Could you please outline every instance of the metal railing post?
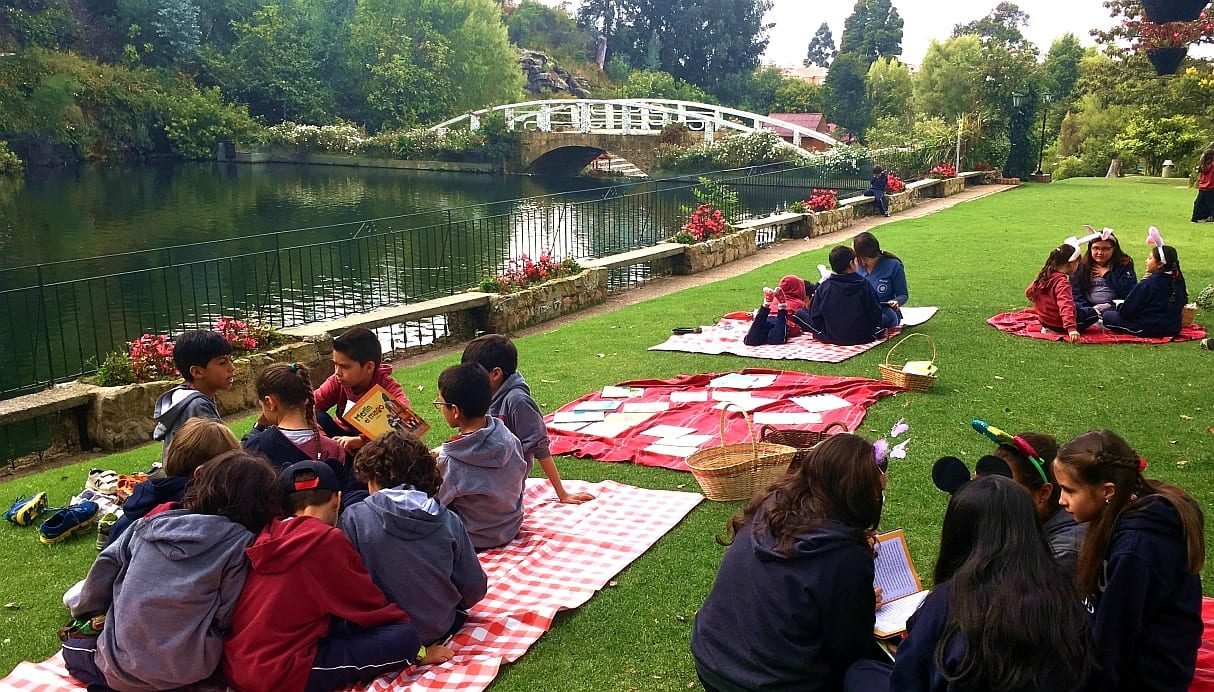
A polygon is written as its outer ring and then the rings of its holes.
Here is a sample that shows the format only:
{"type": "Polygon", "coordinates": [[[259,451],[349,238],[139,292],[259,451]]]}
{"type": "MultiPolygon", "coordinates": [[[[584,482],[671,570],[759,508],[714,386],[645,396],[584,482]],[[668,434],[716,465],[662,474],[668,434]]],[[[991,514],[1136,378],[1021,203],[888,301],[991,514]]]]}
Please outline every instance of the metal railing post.
{"type": "Polygon", "coordinates": [[[45,292],[45,285],[43,273],[43,264],[38,264],[36,268],[39,292],[39,300],[44,338],[44,345],[46,349],[48,370],[48,386],[55,384],[53,357],[53,352],[51,346],[51,337],[49,327],[49,313],[47,308],[45,292]]]}

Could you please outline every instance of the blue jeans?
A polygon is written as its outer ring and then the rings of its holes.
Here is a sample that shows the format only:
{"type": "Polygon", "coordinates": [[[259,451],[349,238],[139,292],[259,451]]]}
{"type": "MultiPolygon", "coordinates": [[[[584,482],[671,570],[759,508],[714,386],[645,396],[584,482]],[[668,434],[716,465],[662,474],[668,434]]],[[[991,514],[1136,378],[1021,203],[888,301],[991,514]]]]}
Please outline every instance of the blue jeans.
{"type": "Polygon", "coordinates": [[[763,305],[757,312],[745,338],[743,343],[749,346],[768,345],[777,345],[787,343],[787,314],[785,310],[780,310],[775,316],[771,316],[769,306],[763,305]]]}
{"type": "Polygon", "coordinates": [[[874,197],[874,204],[883,216],[889,216],[888,207],[888,202],[885,191],[869,188],[861,194],[874,197]]]}

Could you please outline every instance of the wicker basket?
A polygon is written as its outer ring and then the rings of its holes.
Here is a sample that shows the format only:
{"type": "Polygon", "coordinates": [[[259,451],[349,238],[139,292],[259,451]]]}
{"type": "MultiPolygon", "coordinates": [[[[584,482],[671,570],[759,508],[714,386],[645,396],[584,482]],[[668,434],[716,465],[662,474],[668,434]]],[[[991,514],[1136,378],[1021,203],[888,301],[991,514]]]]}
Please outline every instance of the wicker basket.
{"type": "Polygon", "coordinates": [[[822,431],[810,431],[779,429],[767,424],[760,428],[760,441],[784,445],[795,448],[797,452],[789,467],[789,471],[795,471],[805,460],[811,449],[831,434],[832,429],[838,428],[843,432],[848,432],[847,427],[842,423],[837,421],[830,424],[822,431]]]}
{"type": "Polygon", "coordinates": [[[725,444],[725,422],[730,406],[721,411],[720,429],[721,445],[697,451],[686,459],[686,463],[709,500],[726,501],[748,499],[758,490],[763,489],[783,477],[797,452],[796,447],[757,441],[749,415],[742,411],[750,433],[750,441],[746,443],[725,444]]]}
{"type": "Polygon", "coordinates": [[[904,373],[901,365],[894,365],[890,363],[890,359],[894,352],[904,343],[913,337],[923,337],[930,341],[932,349],[931,363],[935,364],[937,353],[935,340],[930,335],[919,333],[912,333],[903,338],[892,347],[886,355],[885,361],[878,365],[881,378],[886,383],[903,388],[907,390],[921,392],[930,390],[937,380],[935,375],[928,376],[924,375],[904,373]]]}
{"type": "Polygon", "coordinates": [[[1189,303],[1183,307],[1181,315],[1181,325],[1182,329],[1191,326],[1194,322],[1197,311],[1197,307],[1195,303],[1189,303]]]}

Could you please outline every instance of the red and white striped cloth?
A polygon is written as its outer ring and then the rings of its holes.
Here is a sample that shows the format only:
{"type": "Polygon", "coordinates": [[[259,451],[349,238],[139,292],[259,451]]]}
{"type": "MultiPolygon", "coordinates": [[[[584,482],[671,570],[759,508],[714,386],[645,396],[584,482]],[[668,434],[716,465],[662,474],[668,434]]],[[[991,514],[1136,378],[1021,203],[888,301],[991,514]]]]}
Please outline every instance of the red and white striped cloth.
{"type": "MultiPolygon", "coordinates": [[[[696,493],[644,489],[609,481],[593,484],[571,481],[564,483],[570,491],[590,491],[597,499],[581,505],[560,505],[547,480],[529,479],[524,498],[526,517],[520,535],[508,545],[478,555],[490,581],[487,596],[471,610],[469,620],[450,644],[456,656],[442,665],[410,668],[398,676],[377,678],[367,689],[379,691],[483,690],[493,682],[502,664],[516,661],[549,629],[558,611],[579,607],[680,522],[703,498],[696,493]]],[[[21,662],[0,684],[0,690],[31,692],[83,690],[82,686],[67,674],[59,654],[42,663],[21,662]]]]}

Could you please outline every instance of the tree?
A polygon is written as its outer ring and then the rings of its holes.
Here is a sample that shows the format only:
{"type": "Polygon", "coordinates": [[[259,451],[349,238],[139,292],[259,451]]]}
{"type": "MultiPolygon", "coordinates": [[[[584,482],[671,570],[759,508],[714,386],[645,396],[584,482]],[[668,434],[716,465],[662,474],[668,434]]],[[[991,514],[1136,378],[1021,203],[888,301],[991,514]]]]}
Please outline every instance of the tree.
{"type": "Polygon", "coordinates": [[[982,107],[983,97],[981,86],[975,78],[983,66],[982,46],[978,37],[970,34],[942,41],[933,40],[929,45],[915,79],[914,89],[917,109],[928,116],[940,117],[951,122],[963,114],[976,111],[982,107]]]}
{"type": "Polygon", "coordinates": [[[785,80],[780,70],[774,67],[767,67],[748,73],[736,73],[719,80],[714,86],[712,92],[724,105],[762,114],[771,113],[776,93],[785,80]]]}
{"type": "Polygon", "coordinates": [[[871,105],[872,119],[891,118],[903,121],[908,127],[913,118],[912,100],[913,96],[913,81],[908,66],[893,58],[880,58],[871,65],[866,78],[867,96],[871,105]]]}
{"type": "Polygon", "coordinates": [[[1138,113],[1127,123],[1124,130],[1114,141],[1114,147],[1140,158],[1145,162],[1149,173],[1156,174],[1160,171],[1162,162],[1167,159],[1180,160],[1191,156],[1205,144],[1206,137],[1194,117],[1185,115],[1160,118],[1138,113]]]}
{"type": "Polygon", "coordinates": [[[563,7],[553,8],[532,0],[524,0],[507,16],[506,23],[509,40],[518,46],[552,53],[563,59],[586,59],[593,44],[593,38],[587,30],[579,26],[563,7]]]}
{"type": "Polygon", "coordinates": [[[806,68],[812,65],[824,68],[828,67],[838,53],[830,27],[827,23],[823,22],[809,42],[807,56],[803,63],[806,68]]]}
{"type": "Polygon", "coordinates": [[[629,72],[625,83],[616,89],[604,90],[602,97],[607,98],[644,98],[682,100],[697,102],[711,102],[712,98],[699,87],[677,80],[670,73],[642,70],[634,70],[629,72]]]}
{"type": "Polygon", "coordinates": [[[866,79],[869,65],[863,57],[851,53],[843,52],[838,55],[831,66],[824,84],[829,105],[828,114],[832,120],[853,133],[861,134],[870,122],[871,116],[866,90],[866,79]]]}
{"type": "Polygon", "coordinates": [[[846,19],[838,53],[849,53],[861,56],[868,66],[880,57],[896,57],[901,54],[904,22],[891,0],[857,0],[851,15],[846,19]]]}
{"type": "Polygon", "coordinates": [[[784,80],[774,93],[774,98],[770,112],[791,113],[809,113],[826,112],[826,95],[823,87],[801,79],[790,78],[784,80]]]}
{"type": "Polygon", "coordinates": [[[1046,56],[1043,67],[1043,86],[1053,95],[1055,102],[1068,102],[1080,76],[1080,62],[1085,55],[1085,51],[1078,38],[1072,34],[1067,34],[1055,40],[1046,56]]]}
{"type": "Polygon", "coordinates": [[[191,0],[164,0],[156,12],[152,22],[152,28],[164,47],[162,53],[171,64],[186,65],[196,62],[201,42],[201,35],[199,25],[199,6],[191,0]]]}
{"type": "Polygon", "coordinates": [[[1016,47],[1031,45],[1023,35],[1022,28],[1028,25],[1029,16],[1014,3],[1005,1],[999,3],[988,15],[978,20],[954,26],[952,37],[967,35],[977,35],[984,43],[993,42],[1016,47]]]}

